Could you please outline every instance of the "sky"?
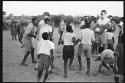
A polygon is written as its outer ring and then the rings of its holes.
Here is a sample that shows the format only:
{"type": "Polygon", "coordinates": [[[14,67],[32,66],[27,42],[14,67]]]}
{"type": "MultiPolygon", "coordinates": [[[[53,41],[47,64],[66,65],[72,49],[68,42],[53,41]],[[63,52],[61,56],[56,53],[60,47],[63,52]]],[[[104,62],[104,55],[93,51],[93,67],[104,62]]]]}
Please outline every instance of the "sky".
{"type": "Polygon", "coordinates": [[[26,15],[32,16],[33,15],[41,15],[45,12],[50,12],[48,13],[57,15],[60,14],[76,16],[79,15],[79,16],[90,15],[96,16],[100,14],[100,11],[104,9],[108,11],[107,12],[108,15],[117,16],[123,17],[124,13],[123,15],[123,7],[124,9],[123,1],[3,1],[3,11],[6,11],[8,16],[11,13],[15,15],[15,16],[26,15]]]}

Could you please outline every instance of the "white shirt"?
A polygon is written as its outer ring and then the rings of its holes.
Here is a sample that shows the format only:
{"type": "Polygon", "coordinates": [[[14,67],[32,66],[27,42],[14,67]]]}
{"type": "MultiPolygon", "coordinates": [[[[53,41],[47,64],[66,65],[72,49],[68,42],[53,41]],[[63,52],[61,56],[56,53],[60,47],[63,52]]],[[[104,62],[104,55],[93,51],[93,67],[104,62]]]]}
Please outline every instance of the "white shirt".
{"type": "Polygon", "coordinates": [[[72,30],[74,31],[74,24],[72,23],[69,24],[72,26],[72,30]]]}
{"type": "Polygon", "coordinates": [[[81,28],[84,24],[85,25],[84,19],[83,21],[81,21],[80,26],[81,28]]]}
{"type": "Polygon", "coordinates": [[[96,22],[100,25],[105,25],[111,21],[106,17],[102,20],[101,18],[96,22]]]}
{"type": "Polygon", "coordinates": [[[26,37],[30,39],[33,37],[27,37],[28,34],[30,34],[34,35],[36,30],[38,29],[31,23],[30,23],[25,30],[24,37],[26,37]]]}
{"type": "Polygon", "coordinates": [[[107,32],[107,39],[112,39],[114,36],[113,32],[107,32]]]}
{"type": "Polygon", "coordinates": [[[81,29],[80,33],[79,34],[79,38],[81,41],[81,43],[86,44],[92,45],[92,41],[95,41],[95,38],[94,31],[87,28],[85,29],[81,29]]]}
{"type": "Polygon", "coordinates": [[[52,41],[48,40],[43,40],[41,39],[37,44],[37,49],[36,47],[37,53],[37,54],[41,54],[39,53],[45,54],[50,56],[50,50],[53,49],[54,51],[55,48],[54,43],[52,41]]]}
{"type": "Polygon", "coordinates": [[[119,24],[121,27],[123,24],[122,20],[119,24]]]}
{"type": "Polygon", "coordinates": [[[64,41],[64,45],[73,45],[73,43],[72,38],[75,37],[76,39],[76,35],[74,33],[64,32],[62,36],[62,40],[64,41]]]}
{"type": "Polygon", "coordinates": [[[63,22],[64,21],[60,22],[60,29],[61,31],[65,31],[65,27],[66,27],[65,23],[63,22]]]}
{"type": "Polygon", "coordinates": [[[38,38],[39,40],[42,39],[42,33],[47,32],[47,33],[52,32],[52,27],[50,25],[46,24],[42,24],[42,26],[40,28],[39,35],[38,33],[38,38]]]}
{"type": "Polygon", "coordinates": [[[114,59],[115,57],[114,56],[114,52],[113,51],[109,49],[105,49],[101,54],[101,61],[102,63],[105,57],[114,59]]]}
{"type": "Polygon", "coordinates": [[[39,23],[39,29],[43,23],[44,24],[45,24],[44,20],[41,20],[39,23]]]}

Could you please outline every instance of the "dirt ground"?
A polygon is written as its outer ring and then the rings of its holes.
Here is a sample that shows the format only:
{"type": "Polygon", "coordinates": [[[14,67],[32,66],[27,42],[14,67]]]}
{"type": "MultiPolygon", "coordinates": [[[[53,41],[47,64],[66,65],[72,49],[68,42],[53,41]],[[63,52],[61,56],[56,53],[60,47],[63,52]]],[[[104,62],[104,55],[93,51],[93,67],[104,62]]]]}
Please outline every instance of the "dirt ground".
{"type": "MultiPolygon", "coordinates": [[[[29,66],[20,66],[20,64],[24,56],[24,48],[21,48],[21,44],[17,41],[19,40],[11,40],[10,32],[8,31],[3,31],[3,81],[6,82],[36,82],[37,78],[36,79],[37,73],[37,72],[38,71],[34,70],[35,66],[35,64],[32,64],[30,55],[27,59],[26,62],[29,66]]],[[[59,37],[57,28],[56,30],[55,28],[54,35],[54,41],[56,49],[55,48],[54,57],[55,55],[54,66],[53,73],[48,76],[47,82],[114,82],[114,74],[111,72],[107,74],[101,73],[95,76],[93,74],[94,72],[95,74],[98,69],[99,65],[99,62],[95,62],[94,60],[95,58],[93,57],[97,55],[92,55],[91,60],[91,71],[92,75],[91,76],[87,76],[86,73],[86,60],[84,56],[82,56],[82,71],[78,71],[79,66],[78,64],[77,55],[76,57],[77,49],[77,45],[75,48],[75,55],[74,60],[72,66],[73,70],[69,70],[68,68],[68,77],[66,78],[63,77],[64,73],[63,61],[62,56],[62,45],[58,46],[57,42],[59,37]]],[[[78,30],[80,29],[76,29],[75,32],[78,36],[78,30]]],[[[35,54],[35,58],[37,61],[37,57],[35,54]]],[[[42,82],[43,77],[42,75],[41,82],[42,82]]],[[[44,76],[44,73],[43,74],[44,76]]]]}

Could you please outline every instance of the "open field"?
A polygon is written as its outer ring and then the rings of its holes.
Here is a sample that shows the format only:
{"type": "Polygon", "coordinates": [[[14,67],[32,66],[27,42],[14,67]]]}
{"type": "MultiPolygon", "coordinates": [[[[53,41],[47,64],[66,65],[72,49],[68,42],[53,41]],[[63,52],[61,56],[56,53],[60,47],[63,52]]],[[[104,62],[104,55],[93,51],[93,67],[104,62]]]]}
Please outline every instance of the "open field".
{"type": "MultiPolygon", "coordinates": [[[[3,81],[6,82],[36,82],[37,71],[33,69],[36,67],[34,66],[36,65],[31,63],[31,58],[30,56],[28,57],[26,62],[29,66],[26,67],[22,66],[19,65],[22,60],[24,56],[24,49],[19,47],[21,47],[21,45],[18,41],[14,40],[11,40],[10,32],[8,31],[3,31],[3,81]]],[[[64,78],[63,75],[64,75],[63,68],[62,50],[63,45],[58,46],[57,42],[59,37],[57,28],[55,28],[54,35],[54,41],[56,48],[54,54],[55,57],[54,64],[55,67],[53,71],[55,73],[50,74],[48,78],[47,82],[114,82],[113,73],[109,74],[110,75],[99,74],[96,76],[91,75],[90,77],[86,75],[86,60],[84,56],[82,58],[82,63],[83,67],[82,71],[78,71],[79,66],[78,64],[77,55],[76,57],[77,49],[77,45],[75,48],[75,55],[74,60],[72,66],[74,70],[68,70],[68,78],[64,78]]],[[[91,71],[92,73],[97,71],[98,70],[99,62],[94,62],[94,58],[95,59],[92,54],[91,61],[91,71]]],[[[76,36],[78,33],[79,29],[75,29],[76,36]]],[[[36,61],[37,60],[37,56],[35,56],[36,61]]],[[[41,82],[43,78],[43,76],[42,75],[41,82]]],[[[44,76],[44,73],[43,74],[44,76]]]]}

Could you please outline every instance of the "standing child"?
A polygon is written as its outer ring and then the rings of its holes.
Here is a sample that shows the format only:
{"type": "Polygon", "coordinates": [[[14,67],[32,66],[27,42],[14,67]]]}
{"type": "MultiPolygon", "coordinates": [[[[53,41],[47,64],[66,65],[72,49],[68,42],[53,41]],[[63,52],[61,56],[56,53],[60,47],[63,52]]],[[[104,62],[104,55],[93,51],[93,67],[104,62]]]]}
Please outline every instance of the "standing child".
{"type": "Polygon", "coordinates": [[[111,46],[111,47],[114,51],[114,42],[115,42],[114,38],[114,34],[111,28],[109,28],[107,32],[107,46],[111,46]]]}
{"type": "Polygon", "coordinates": [[[69,66],[70,70],[71,68],[71,67],[74,57],[74,42],[76,41],[76,37],[74,33],[73,32],[71,25],[67,25],[66,28],[67,32],[63,33],[62,38],[62,40],[64,45],[63,49],[63,53],[64,67],[64,76],[66,79],[67,75],[67,64],[69,59],[70,59],[69,66]]]}
{"type": "Polygon", "coordinates": [[[55,47],[54,48],[54,43],[49,40],[48,41],[49,34],[46,32],[45,31],[42,35],[42,38],[44,38],[40,40],[37,45],[37,50],[38,60],[39,58],[38,63],[38,74],[37,81],[39,82],[41,78],[42,74],[42,73],[45,67],[46,72],[43,80],[44,83],[46,80],[47,80],[49,72],[51,69],[48,69],[52,67],[53,63],[53,58],[52,60],[53,55],[53,51],[55,47]]]}

